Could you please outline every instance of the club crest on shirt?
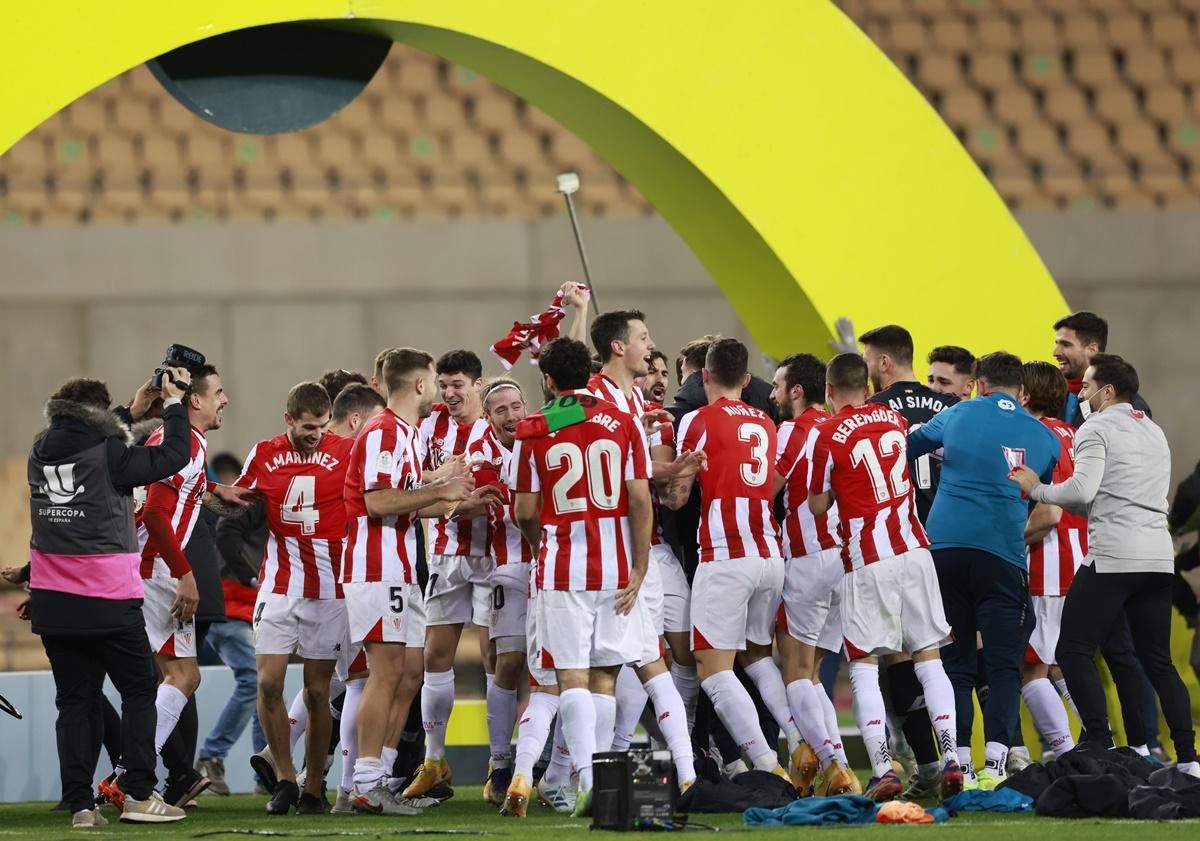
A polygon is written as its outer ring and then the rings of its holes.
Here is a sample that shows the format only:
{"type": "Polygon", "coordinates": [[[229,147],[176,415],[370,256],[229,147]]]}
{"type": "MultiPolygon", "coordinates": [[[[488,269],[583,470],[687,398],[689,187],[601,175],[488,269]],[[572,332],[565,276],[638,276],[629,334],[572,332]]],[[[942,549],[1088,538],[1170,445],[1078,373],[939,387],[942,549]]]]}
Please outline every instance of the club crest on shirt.
{"type": "Polygon", "coordinates": [[[389,472],[392,470],[393,462],[392,452],[384,450],[379,452],[377,459],[377,472],[389,472]]]}
{"type": "Polygon", "coordinates": [[[1013,401],[1003,398],[997,401],[996,405],[1000,408],[1007,411],[1015,411],[1016,405],[1013,401]]]}
{"type": "Polygon", "coordinates": [[[1026,450],[1023,448],[1011,448],[1003,445],[1002,448],[1005,460],[1010,470],[1023,466],[1026,462],[1026,450]]]}

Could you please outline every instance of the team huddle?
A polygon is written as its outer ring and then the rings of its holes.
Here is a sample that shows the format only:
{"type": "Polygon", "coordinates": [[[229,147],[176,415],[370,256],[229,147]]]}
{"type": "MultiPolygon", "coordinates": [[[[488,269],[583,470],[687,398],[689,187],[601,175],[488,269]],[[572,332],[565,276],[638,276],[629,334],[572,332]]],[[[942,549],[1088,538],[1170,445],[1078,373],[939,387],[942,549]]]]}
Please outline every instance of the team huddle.
{"type": "MultiPolygon", "coordinates": [[[[251,762],[271,792],[268,814],[322,814],[331,743],[339,743],[343,769],[332,811],[417,816],[453,793],[445,739],[455,700],[454,659],[464,625],[477,625],[485,670],[490,759],[484,796],[505,816],[524,816],[532,799],[567,814],[590,815],[595,753],[626,750],[647,709],[672,756],[681,793],[697,781],[692,732],[701,691],[748,766],[786,778],[802,796],[862,793],[876,800],[994,786],[1003,775],[1010,740],[988,734],[987,764],[975,770],[969,754],[970,722],[957,721],[955,690],[939,652],[953,640],[928,536],[946,429],[974,402],[1012,416],[1022,446],[982,446],[1001,472],[1025,464],[1047,480],[1070,476],[1073,427],[1058,420],[1068,385],[1057,367],[996,353],[975,362],[961,347],[935,350],[926,387],[912,375],[912,336],[894,325],[863,334],[864,353],[840,353],[828,363],[802,353],[779,362],[770,386],[771,413],[742,399],[751,379],[747,347],[733,338],[710,338],[699,365],[706,404],[675,417],[662,407],[667,369],[640,311],[604,312],[587,327],[579,291],[566,289],[577,318],[569,333],[538,348],[544,395],[529,396],[508,376],[485,380],[476,354],[456,349],[437,357],[407,346],[383,350],[365,383],[299,383],[287,394],[283,433],[256,443],[233,486],[205,481],[206,433],[219,427],[227,399],[215,368],[190,371],[191,460],[178,474],[148,488],[138,514],[146,628],[160,668],[155,748],[160,750],[201,679],[196,662],[196,589],[183,551],[205,495],[229,517],[252,505],[265,505],[268,531],[253,616],[261,724],[269,746],[251,762]],[[817,678],[823,656],[845,650],[855,713],[873,772],[865,787],[849,767],[832,702],[817,678]],[[296,731],[282,698],[286,666],[294,654],[303,659],[306,748],[303,774],[292,765],[296,731]],[[886,665],[894,723],[901,720],[921,763],[911,780],[902,780],[892,764],[880,661],[886,665]],[[697,562],[691,578],[663,529],[698,493],[697,562]],[[414,773],[397,774],[398,747],[413,704],[419,705],[426,751],[414,773]],[[786,765],[764,733],[750,685],[787,742],[786,765]],[[529,682],[529,702],[518,722],[518,685],[529,682]],[[535,767],[550,742],[549,764],[535,783],[535,767]],[[329,703],[341,695],[336,736],[329,703]]],[[[1087,548],[1086,520],[1034,507],[1020,555],[1027,558],[1036,619],[1021,692],[1053,751],[1073,747],[1062,701],[1050,677],[1062,598],[1087,548]]],[[[182,806],[207,785],[198,772],[168,799],[182,806]]],[[[100,789],[118,807],[123,796],[116,771],[100,789]]]]}

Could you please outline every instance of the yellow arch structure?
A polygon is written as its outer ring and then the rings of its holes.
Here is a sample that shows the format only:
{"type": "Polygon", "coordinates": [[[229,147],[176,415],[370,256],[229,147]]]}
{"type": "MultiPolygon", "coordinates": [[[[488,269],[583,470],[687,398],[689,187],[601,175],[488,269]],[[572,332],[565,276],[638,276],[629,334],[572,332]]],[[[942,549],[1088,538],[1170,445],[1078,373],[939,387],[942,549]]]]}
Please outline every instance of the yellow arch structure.
{"type": "Polygon", "coordinates": [[[42,121],[101,83],[160,53],[216,34],[269,23],[312,19],[378,33],[461,63],[533,102],[585,140],[641,189],[706,265],[765,352],[822,351],[836,317],[848,314],[860,328],[897,320],[911,327],[919,344],[956,343],[981,351],[1004,347],[1023,356],[1047,357],[1050,325],[1067,307],[1042,263],[1003,203],[931,107],[879,50],[828,0],[764,0],[732,4],[724,0],[453,0],[202,0],[131,0],[115,5],[77,0],[66,3],[28,3],[8,9],[0,37],[0,152],[42,121]]]}

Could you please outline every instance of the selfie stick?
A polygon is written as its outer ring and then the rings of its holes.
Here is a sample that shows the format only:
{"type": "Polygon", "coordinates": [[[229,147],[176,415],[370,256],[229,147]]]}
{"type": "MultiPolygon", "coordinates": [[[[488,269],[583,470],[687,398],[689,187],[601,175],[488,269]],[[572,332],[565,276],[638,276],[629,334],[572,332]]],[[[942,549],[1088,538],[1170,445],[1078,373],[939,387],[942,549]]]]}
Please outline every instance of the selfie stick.
{"type": "Polygon", "coordinates": [[[599,315],[598,304],[594,282],[591,277],[585,249],[582,239],[577,216],[573,203],[572,195],[580,189],[580,179],[577,173],[569,172],[557,175],[557,192],[561,193],[564,197],[574,236],[582,264],[584,274],[590,293],[590,298],[595,314],[599,315]]]}

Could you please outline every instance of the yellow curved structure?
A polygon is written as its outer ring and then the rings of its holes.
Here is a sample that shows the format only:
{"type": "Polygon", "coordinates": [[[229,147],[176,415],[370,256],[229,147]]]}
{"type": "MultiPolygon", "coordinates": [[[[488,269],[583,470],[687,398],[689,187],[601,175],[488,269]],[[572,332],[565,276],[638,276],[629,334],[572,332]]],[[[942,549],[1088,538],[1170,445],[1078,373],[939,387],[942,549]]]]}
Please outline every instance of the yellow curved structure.
{"type": "Polygon", "coordinates": [[[653,0],[437,0],[179,0],[130,0],[116,4],[76,2],[18,4],[6,10],[0,43],[0,152],[65,105],[126,69],[178,46],[228,31],[275,22],[313,20],[373,31],[454,60],[526,97],[588,142],[641,190],[703,261],[765,352],[823,351],[835,318],[847,314],[860,328],[895,321],[909,325],[921,346],[954,342],[982,352],[1003,346],[1023,356],[1046,357],[1050,343],[1048,325],[1067,308],[1054,283],[1010,213],[937,114],[880,51],[829,0],[653,0]]]}

